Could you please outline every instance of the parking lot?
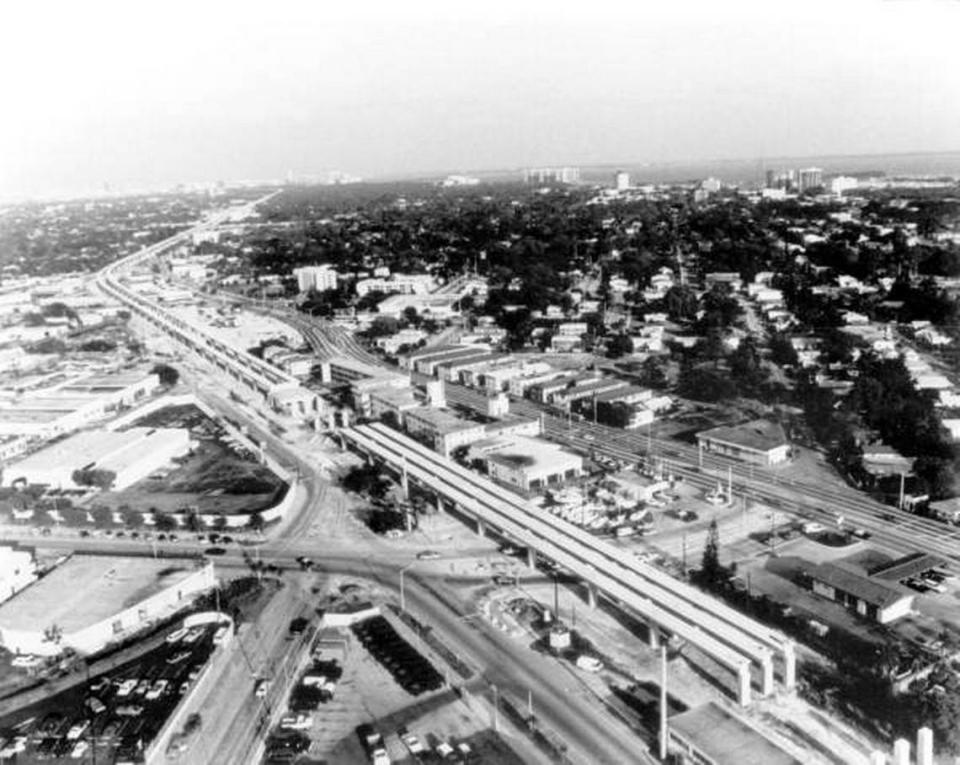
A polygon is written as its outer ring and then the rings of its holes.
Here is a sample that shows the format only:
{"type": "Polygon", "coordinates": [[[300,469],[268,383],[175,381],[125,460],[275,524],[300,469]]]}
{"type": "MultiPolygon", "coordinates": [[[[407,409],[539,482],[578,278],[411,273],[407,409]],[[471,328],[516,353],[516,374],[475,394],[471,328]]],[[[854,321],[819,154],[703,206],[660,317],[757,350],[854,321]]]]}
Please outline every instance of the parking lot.
{"type": "Polygon", "coordinates": [[[198,676],[214,648],[218,625],[205,625],[172,631],[160,647],[137,660],[0,720],[3,741],[0,747],[0,759],[16,755],[16,763],[23,763],[90,760],[105,762],[141,762],[144,748],[158,733],[173,710],[198,676]]]}

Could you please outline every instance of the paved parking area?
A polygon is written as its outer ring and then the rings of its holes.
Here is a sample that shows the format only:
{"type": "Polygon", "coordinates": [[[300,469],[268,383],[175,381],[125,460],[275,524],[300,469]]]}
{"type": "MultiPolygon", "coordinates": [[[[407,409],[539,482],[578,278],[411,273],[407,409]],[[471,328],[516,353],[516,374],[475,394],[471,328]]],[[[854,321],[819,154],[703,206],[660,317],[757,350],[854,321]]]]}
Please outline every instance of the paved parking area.
{"type": "Polygon", "coordinates": [[[98,678],[21,710],[0,722],[6,740],[18,735],[28,736],[26,750],[17,755],[17,763],[69,761],[94,756],[100,761],[108,762],[125,755],[137,755],[155,736],[200,673],[214,649],[213,638],[217,625],[204,625],[188,630],[175,630],[161,646],[136,660],[98,678]]]}

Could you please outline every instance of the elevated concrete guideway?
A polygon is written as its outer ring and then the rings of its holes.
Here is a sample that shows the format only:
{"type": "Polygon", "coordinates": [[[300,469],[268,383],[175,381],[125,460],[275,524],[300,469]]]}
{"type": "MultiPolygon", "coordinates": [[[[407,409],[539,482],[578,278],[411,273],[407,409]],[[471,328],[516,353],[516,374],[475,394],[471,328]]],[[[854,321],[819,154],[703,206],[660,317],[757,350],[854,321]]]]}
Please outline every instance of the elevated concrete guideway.
{"type": "MultiPolygon", "coordinates": [[[[299,381],[291,375],[221,341],[198,325],[171,314],[162,306],[140,294],[123,283],[122,276],[125,271],[143,261],[154,257],[187,240],[195,233],[214,228],[236,211],[228,210],[211,216],[203,223],[130,255],[102,269],[97,277],[97,285],[103,291],[121,301],[137,315],[151,323],[166,334],[186,346],[236,379],[268,399],[276,392],[299,387],[299,381]]],[[[272,194],[246,205],[251,209],[270,198],[272,194]]]]}
{"type": "Polygon", "coordinates": [[[646,619],[655,638],[661,628],[686,640],[725,667],[737,676],[737,694],[742,705],[750,702],[751,666],[756,667],[761,694],[773,692],[773,653],[781,653],[783,685],[792,687],[795,673],[793,643],[689,586],[655,570],[602,540],[597,539],[558,519],[545,517],[514,494],[444,458],[408,438],[379,424],[341,432],[354,448],[387,464],[406,481],[413,480],[455,504],[456,508],[474,517],[481,528],[488,526],[555,561],[583,579],[592,595],[599,591],[618,604],[646,619]]]}
{"type": "Polygon", "coordinates": [[[791,689],[795,683],[795,654],[793,642],[782,634],[759,623],[697,589],[679,581],[621,549],[554,516],[544,513],[512,492],[454,462],[444,459],[418,442],[407,439],[385,425],[376,424],[369,426],[387,438],[401,438],[421,457],[434,463],[441,463],[472,486],[487,492],[538,522],[551,526],[556,535],[562,535],[586,546],[660,588],[665,589],[691,607],[718,619],[729,627],[742,633],[736,645],[740,646],[746,637],[748,645],[755,649],[758,660],[762,659],[764,649],[782,657],[781,677],[785,686],[791,689]]]}

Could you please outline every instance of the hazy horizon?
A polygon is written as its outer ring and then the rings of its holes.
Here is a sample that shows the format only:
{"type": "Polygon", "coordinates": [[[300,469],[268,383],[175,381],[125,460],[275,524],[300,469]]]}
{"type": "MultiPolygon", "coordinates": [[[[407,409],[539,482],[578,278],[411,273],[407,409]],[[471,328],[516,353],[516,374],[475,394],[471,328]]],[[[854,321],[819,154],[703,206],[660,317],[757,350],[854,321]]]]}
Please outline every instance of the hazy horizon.
{"type": "Polygon", "coordinates": [[[287,1],[266,7],[248,2],[163,5],[163,12],[116,2],[48,2],[0,9],[4,38],[0,56],[6,82],[6,118],[0,125],[0,198],[148,188],[216,180],[271,179],[336,170],[369,177],[416,177],[438,172],[499,170],[527,166],[744,162],[779,158],[956,152],[960,125],[960,58],[952,38],[960,25],[960,3],[933,0],[763,3],[746,0],[718,4],[688,0],[646,6],[603,0],[592,4],[491,2],[463,6],[426,1],[397,4],[358,1],[342,8],[287,1]]]}

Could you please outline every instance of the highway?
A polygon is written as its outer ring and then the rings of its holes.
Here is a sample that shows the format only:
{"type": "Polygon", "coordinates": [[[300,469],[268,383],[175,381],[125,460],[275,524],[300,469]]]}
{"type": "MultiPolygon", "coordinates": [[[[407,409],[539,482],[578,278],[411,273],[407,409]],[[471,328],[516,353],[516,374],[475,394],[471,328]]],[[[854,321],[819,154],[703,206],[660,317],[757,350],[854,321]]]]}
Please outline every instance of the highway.
{"type": "Polygon", "coordinates": [[[405,481],[413,480],[455,504],[456,508],[478,520],[481,530],[487,527],[561,565],[611,600],[647,621],[654,636],[662,629],[689,642],[732,672],[737,679],[736,695],[741,704],[748,705],[751,697],[751,664],[759,673],[760,694],[767,695],[773,691],[775,654],[782,660],[782,676],[786,687],[792,687],[795,677],[794,644],[781,635],[712,598],[642,562],[626,552],[566,522],[545,514],[505,489],[443,457],[383,425],[364,425],[342,432],[342,436],[357,449],[390,465],[405,481]]]}

